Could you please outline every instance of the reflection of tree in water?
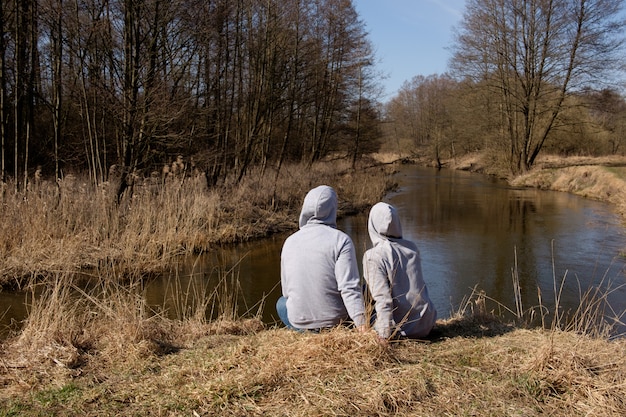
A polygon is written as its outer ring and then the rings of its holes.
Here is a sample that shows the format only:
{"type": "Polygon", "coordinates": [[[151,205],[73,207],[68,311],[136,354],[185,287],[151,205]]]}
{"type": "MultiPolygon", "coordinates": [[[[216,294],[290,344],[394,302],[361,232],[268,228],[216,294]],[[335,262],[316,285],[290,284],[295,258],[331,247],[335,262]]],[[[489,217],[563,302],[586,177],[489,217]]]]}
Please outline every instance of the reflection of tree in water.
{"type": "Polygon", "coordinates": [[[565,272],[569,270],[570,278],[562,300],[570,305],[578,305],[578,291],[574,269],[587,285],[593,273],[597,279],[600,272],[596,264],[605,267],[611,263],[611,250],[616,253],[626,244],[618,222],[612,223],[612,214],[600,203],[567,194],[530,189],[515,189],[496,179],[466,172],[413,168],[408,168],[398,176],[401,192],[390,199],[400,212],[406,237],[415,241],[422,252],[424,272],[432,296],[442,314],[452,308],[477,285],[491,297],[510,306],[514,305],[512,271],[516,263],[521,285],[521,295],[525,303],[536,305],[540,288],[544,303],[554,303],[554,278],[560,281],[565,272]],[[606,249],[603,254],[597,254],[601,246],[606,249]]]}

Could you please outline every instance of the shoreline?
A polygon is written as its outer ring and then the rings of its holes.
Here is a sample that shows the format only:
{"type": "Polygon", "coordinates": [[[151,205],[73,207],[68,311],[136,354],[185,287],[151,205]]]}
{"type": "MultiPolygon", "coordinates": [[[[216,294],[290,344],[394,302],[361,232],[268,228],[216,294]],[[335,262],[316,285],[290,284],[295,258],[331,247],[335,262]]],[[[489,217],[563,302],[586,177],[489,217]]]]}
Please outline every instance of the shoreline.
{"type": "Polygon", "coordinates": [[[115,184],[103,184],[99,189],[88,185],[85,178],[75,177],[62,181],[58,190],[44,183],[40,188],[24,193],[2,195],[0,210],[5,220],[0,226],[0,272],[0,286],[4,288],[20,288],[32,281],[60,273],[97,270],[115,267],[121,275],[143,271],[148,274],[162,270],[174,258],[181,255],[211,251],[216,246],[259,239],[297,228],[297,217],[305,194],[312,187],[323,184],[333,186],[339,197],[338,217],[362,211],[378,201],[393,186],[390,167],[380,166],[373,169],[362,160],[354,172],[346,160],[318,162],[310,166],[295,164],[283,167],[279,178],[272,172],[252,172],[239,183],[234,180],[209,189],[201,178],[186,178],[166,183],[149,183],[134,187],[133,194],[124,197],[120,203],[115,203],[111,194],[115,184]]]}
{"type": "MultiPolygon", "coordinates": [[[[527,173],[511,178],[505,178],[512,187],[525,187],[569,193],[586,198],[609,203],[622,219],[622,223],[626,226],[626,157],[622,156],[600,157],[570,157],[566,158],[549,155],[539,157],[536,164],[527,173]]],[[[487,172],[485,164],[481,163],[481,157],[473,165],[474,169],[468,168],[467,162],[462,162],[454,169],[464,169],[477,172],[487,172]]]]}
{"type": "MultiPolygon", "coordinates": [[[[250,180],[227,193],[221,189],[199,192],[196,185],[189,182],[179,189],[191,193],[181,196],[177,190],[160,195],[143,194],[116,210],[101,194],[85,193],[84,187],[72,194],[63,193],[54,207],[57,197],[43,193],[29,196],[29,201],[3,199],[5,223],[0,228],[6,240],[0,243],[0,283],[3,288],[20,287],[31,277],[44,276],[52,271],[78,271],[115,265],[133,270],[157,271],[173,257],[182,254],[210,250],[213,246],[262,238],[294,229],[303,192],[315,184],[326,183],[335,187],[341,199],[339,216],[361,212],[376,202],[394,186],[392,175],[395,164],[410,163],[433,167],[432,161],[390,153],[373,155],[362,161],[356,175],[340,162],[328,161],[305,173],[300,166],[290,167],[286,175],[290,180],[268,185],[263,178],[250,180]],[[364,174],[368,187],[362,187],[364,174]],[[103,225],[97,230],[93,224],[103,225]]],[[[443,161],[446,169],[456,169],[497,176],[506,179],[512,187],[526,187],[565,192],[609,203],[626,226],[626,157],[586,158],[579,157],[565,158],[544,155],[527,174],[508,179],[502,172],[491,172],[481,154],[471,154],[455,160],[443,161]]]]}
{"type": "MultiPolygon", "coordinates": [[[[544,155],[539,157],[537,163],[526,173],[512,178],[507,172],[491,168],[481,153],[467,154],[461,158],[443,160],[444,169],[450,169],[461,170],[495,176],[506,180],[511,187],[532,188],[571,193],[582,197],[609,203],[620,217],[626,228],[626,156],[588,157],[563,157],[551,155],[544,155]]],[[[435,163],[428,158],[412,157],[403,158],[395,154],[379,154],[374,157],[382,162],[409,160],[413,163],[423,166],[436,167],[435,163]]]]}

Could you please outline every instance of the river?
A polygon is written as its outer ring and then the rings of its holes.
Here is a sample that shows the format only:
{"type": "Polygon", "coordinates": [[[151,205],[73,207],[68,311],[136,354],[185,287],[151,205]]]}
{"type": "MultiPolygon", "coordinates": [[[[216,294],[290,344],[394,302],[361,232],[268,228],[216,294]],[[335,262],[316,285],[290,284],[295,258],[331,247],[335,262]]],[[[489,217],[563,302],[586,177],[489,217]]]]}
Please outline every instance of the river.
{"type": "MultiPolygon", "coordinates": [[[[475,288],[515,311],[515,301],[512,275],[515,270],[519,279],[523,306],[527,309],[538,305],[538,290],[541,290],[541,304],[553,312],[557,293],[562,311],[572,310],[578,307],[581,296],[590,286],[600,286],[601,290],[614,289],[607,297],[612,308],[618,311],[626,310],[626,259],[618,255],[626,246],[626,235],[618,217],[607,204],[564,193],[510,187],[505,182],[483,175],[461,171],[403,166],[396,176],[399,188],[384,199],[396,206],[401,218],[405,237],[416,242],[422,255],[423,270],[430,295],[437,307],[440,317],[447,317],[458,309],[475,288]]],[[[263,318],[268,324],[277,321],[274,304],[280,293],[280,250],[286,235],[278,235],[265,240],[225,248],[217,254],[207,255],[181,266],[182,288],[192,286],[190,280],[204,281],[211,275],[216,282],[216,276],[233,267],[237,272],[242,298],[240,311],[254,310],[259,300],[264,300],[263,318]]],[[[339,219],[338,226],[352,237],[360,259],[370,244],[366,225],[368,213],[339,219]]],[[[152,304],[163,304],[163,288],[172,287],[171,274],[166,274],[160,282],[154,282],[148,290],[148,298],[152,304]]]]}
{"type": "MultiPolygon", "coordinates": [[[[626,308],[626,259],[618,254],[626,248],[626,236],[619,218],[607,204],[564,193],[510,187],[505,182],[483,175],[461,171],[424,168],[407,165],[401,167],[396,176],[399,188],[383,200],[398,207],[405,238],[415,241],[421,251],[424,276],[431,296],[441,317],[448,317],[459,308],[474,288],[484,291],[488,297],[515,311],[513,276],[514,269],[519,278],[523,308],[527,309],[538,305],[538,291],[543,305],[553,312],[557,293],[562,312],[576,310],[582,293],[592,286],[601,288],[602,293],[610,289],[607,298],[614,311],[623,312],[626,308]]],[[[225,247],[216,252],[178,260],[169,271],[146,285],[145,293],[148,303],[155,306],[165,306],[173,317],[179,314],[188,297],[184,293],[214,288],[222,278],[228,281],[236,277],[239,283],[239,313],[257,311],[261,302],[263,319],[268,325],[277,321],[274,303],[280,294],[280,250],[286,235],[282,234],[258,241],[225,247]]],[[[360,259],[370,244],[366,225],[368,213],[339,219],[338,226],[352,237],[360,259]]],[[[24,317],[23,294],[0,293],[4,324],[24,317]]]]}

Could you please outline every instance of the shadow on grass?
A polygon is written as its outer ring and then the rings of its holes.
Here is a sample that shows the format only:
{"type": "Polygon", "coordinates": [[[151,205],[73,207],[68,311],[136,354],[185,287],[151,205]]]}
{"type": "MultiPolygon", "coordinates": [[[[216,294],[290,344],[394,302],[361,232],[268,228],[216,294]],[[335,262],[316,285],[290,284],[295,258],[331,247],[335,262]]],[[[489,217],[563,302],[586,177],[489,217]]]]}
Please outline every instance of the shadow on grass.
{"type": "Polygon", "coordinates": [[[425,340],[432,342],[440,342],[444,340],[457,337],[470,338],[495,337],[508,333],[516,329],[516,325],[506,323],[500,318],[487,314],[473,315],[447,319],[438,321],[429,335],[425,340]]]}

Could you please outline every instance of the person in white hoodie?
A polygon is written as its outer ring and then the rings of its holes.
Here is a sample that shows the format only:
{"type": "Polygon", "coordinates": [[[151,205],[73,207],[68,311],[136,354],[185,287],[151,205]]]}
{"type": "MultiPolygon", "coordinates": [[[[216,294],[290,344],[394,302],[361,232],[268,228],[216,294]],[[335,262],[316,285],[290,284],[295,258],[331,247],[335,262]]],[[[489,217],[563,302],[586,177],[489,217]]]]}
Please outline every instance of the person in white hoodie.
{"type": "Polygon", "coordinates": [[[337,195],[332,187],[323,185],[310,190],[305,197],[299,220],[299,230],[285,240],[281,253],[281,279],[282,295],[277,302],[276,306],[279,317],[287,327],[299,330],[318,330],[350,322],[361,331],[365,331],[365,308],[354,244],[347,234],[337,229],[336,223],[337,205],[337,195]]]}
{"type": "Polygon", "coordinates": [[[367,287],[374,301],[375,315],[374,328],[382,340],[397,337],[422,338],[428,335],[434,326],[437,314],[436,309],[429,297],[422,273],[420,254],[416,244],[402,238],[402,228],[397,210],[387,203],[379,202],[371,208],[368,220],[368,231],[373,247],[365,252],[363,259],[363,272],[367,287]]]}

